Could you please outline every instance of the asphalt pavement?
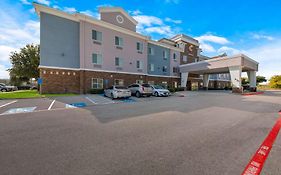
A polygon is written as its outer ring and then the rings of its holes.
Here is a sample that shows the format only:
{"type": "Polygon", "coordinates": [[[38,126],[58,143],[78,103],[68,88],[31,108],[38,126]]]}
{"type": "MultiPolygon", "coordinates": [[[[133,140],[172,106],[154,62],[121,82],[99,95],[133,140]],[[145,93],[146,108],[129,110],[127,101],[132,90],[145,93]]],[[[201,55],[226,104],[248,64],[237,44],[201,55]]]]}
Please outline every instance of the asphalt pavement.
{"type": "MultiPolygon", "coordinates": [[[[158,100],[151,100],[144,98],[136,103],[122,103],[88,106],[81,108],[59,108],[55,110],[46,110],[35,112],[6,115],[0,115],[0,174],[33,174],[100,175],[184,175],[188,174],[195,175],[212,174],[216,175],[241,174],[247,164],[269,132],[279,116],[278,112],[281,108],[281,92],[269,92],[262,95],[252,96],[246,96],[234,95],[227,92],[184,92],[185,97],[171,97],[158,100]]],[[[265,164],[262,174],[273,175],[281,174],[280,148],[281,142],[279,135],[265,164]]],[[[32,106],[37,102],[32,100],[25,102],[32,106]]],[[[49,99],[42,103],[50,104],[53,99],[49,99]]],[[[56,102],[63,103],[57,98],[56,102]]]]}

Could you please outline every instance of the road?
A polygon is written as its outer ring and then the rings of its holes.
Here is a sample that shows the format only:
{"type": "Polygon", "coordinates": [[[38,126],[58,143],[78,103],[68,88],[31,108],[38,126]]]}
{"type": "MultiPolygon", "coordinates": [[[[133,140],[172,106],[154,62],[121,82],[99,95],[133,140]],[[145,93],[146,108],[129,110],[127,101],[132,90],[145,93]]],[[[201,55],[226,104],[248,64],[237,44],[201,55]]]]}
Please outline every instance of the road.
{"type": "MultiPolygon", "coordinates": [[[[251,96],[243,96],[220,92],[184,92],[185,97],[173,97],[135,103],[125,103],[91,106],[75,109],[63,109],[20,114],[0,115],[0,174],[14,174],[36,174],[97,175],[184,175],[189,174],[193,175],[214,174],[232,175],[241,174],[247,164],[267,135],[278,118],[278,112],[281,108],[281,92],[268,92],[263,95],[251,96]]],[[[281,138],[280,133],[265,164],[262,174],[273,175],[281,174],[281,138]]]]}

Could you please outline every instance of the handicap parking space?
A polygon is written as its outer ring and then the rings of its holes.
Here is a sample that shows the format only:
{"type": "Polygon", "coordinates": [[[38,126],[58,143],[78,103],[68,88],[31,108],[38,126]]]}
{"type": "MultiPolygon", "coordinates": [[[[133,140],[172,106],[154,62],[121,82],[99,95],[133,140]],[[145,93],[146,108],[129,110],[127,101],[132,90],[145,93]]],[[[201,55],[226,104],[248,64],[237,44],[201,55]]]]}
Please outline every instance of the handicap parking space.
{"type": "Polygon", "coordinates": [[[55,97],[51,98],[57,101],[55,102],[61,102],[59,103],[64,104],[64,107],[68,108],[72,106],[77,107],[84,107],[93,105],[93,103],[86,98],[88,96],[82,95],[78,95],[76,96],[67,96],[55,97]]]}
{"type": "Polygon", "coordinates": [[[46,98],[27,99],[5,100],[0,100],[0,115],[12,114],[17,113],[23,113],[41,111],[45,111],[58,109],[75,108],[92,107],[96,105],[109,105],[123,103],[132,104],[141,102],[145,102],[157,100],[162,100],[175,97],[176,96],[164,97],[153,97],[155,96],[148,97],[144,97],[138,98],[133,96],[129,98],[123,99],[116,99],[112,100],[111,98],[106,97],[102,94],[88,94],[84,95],[70,96],[65,96],[46,98]]]}
{"type": "Polygon", "coordinates": [[[37,98],[35,99],[19,99],[15,100],[3,101],[1,99],[0,111],[0,115],[10,114],[19,113],[33,112],[38,111],[56,109],[61,108],[65,108],[65,105],[62,103],[54,101],[56,100],[45,98],[37,98]]]}

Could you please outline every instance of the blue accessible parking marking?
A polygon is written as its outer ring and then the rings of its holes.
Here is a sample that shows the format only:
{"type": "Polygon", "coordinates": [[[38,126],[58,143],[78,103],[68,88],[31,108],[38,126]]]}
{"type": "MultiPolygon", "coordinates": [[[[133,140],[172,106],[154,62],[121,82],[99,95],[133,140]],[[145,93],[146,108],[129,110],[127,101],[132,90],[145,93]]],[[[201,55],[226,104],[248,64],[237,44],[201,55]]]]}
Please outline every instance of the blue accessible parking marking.
{"type": "Polygon", "coordinates": [[[2,114],[7,114],[22,113],[33,112],[36,108],[37,107],[27,107],[23,108],[12,108],[2,114]]]}
{"type": "Polygon", "coordinates": [[[78,103],[66,104],[66,108],[71,108],[82,107],[86,107],[87,106],[86,103],[82,102],[78,103]]]}
{"type": "Polygon", "coordinates": [[[127,103],[131,103],[136,102],[136,100],[129,98],[125,99],[120,99],[121,102],[127,103]]]}

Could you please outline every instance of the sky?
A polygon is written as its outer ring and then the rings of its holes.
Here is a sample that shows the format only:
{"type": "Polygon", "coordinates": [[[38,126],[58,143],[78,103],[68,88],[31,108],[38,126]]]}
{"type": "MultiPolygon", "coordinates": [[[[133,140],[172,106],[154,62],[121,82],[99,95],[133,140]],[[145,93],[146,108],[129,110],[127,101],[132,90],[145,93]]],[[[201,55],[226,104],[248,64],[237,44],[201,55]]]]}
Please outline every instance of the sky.
{"type": "MultiPolygon", "coordinates": [[[[199,40],[203,55],[212,56],[224,53],[231,55],[243,53],[259,62],[259,71],[256,75],[261,75],[269,78],[274,75],[281,75],[281,0],[227,0],[223,1],[219,0],[148,0],[89,0],[36,0],[36,2],[70,13],[80,12],[99,19],[98,8],[102,6],[117,6],[123,8],[138,21],[137,31],[145,35],[150,35],[152,39],[157,40],[164,37],[169,38],[179,33],[183,33],[199,40]]],[[[35,12],[31,0],[0,0],[0,78],[8,78],[9,74],[6,70],[12,66],[9,60],[10,51],[18,51],[21,47],[31,43],[40,44],[40,25],[39,18],[35,12]]]]}

